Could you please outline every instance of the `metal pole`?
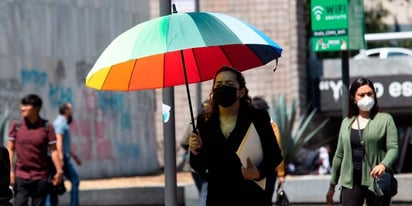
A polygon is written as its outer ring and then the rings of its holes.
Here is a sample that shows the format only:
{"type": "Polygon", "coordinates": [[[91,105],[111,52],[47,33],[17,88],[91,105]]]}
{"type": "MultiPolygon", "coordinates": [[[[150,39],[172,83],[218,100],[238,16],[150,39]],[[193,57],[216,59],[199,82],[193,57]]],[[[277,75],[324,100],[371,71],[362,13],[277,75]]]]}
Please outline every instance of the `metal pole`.
{"type": "Polygon", "coordinates": [[[345,50],[341,52],[342,69],[341,67],[342,73],[342,116],[343,118],[347,116],[348,112],[349,102],[349,60],[349,51],[345,50]]]}
{"type": "MultiPolygon", "coordinates": [[[[176,150],[175,127],[175,115],[174,92],[174,88],[172,87],[162,89],[162,97],[163,103],[171,107],[170,113],[170,117],[168,122],[164,122],[163,128],[164,138],[164,158],[165,188],[164,192],[165,198],[165,206],[177,206],[177,191],[176,158],[176,150]]],[[[160,16],[168,15],[171,14],[171,0],[159,0],[160,16]]]]}
{"type": "MultiPolygon", "coordinates": [[[[198,114],[200,110],[201,112],[202,105],[201,105],[203,100],[202,99],[202,83],[197,83],[196,86],[196,98],[197,108],[197,112],[198,114]]],[[[195,10],[195,12],[199,12],[200,10],[199,4],[199,0],[194,0],[195,10]]]]}
{"type": "Polygon", "coordinates": [[[200,11],[199,0],[194,0],[195,10],[195,12],[199,12],[200,11]]]}

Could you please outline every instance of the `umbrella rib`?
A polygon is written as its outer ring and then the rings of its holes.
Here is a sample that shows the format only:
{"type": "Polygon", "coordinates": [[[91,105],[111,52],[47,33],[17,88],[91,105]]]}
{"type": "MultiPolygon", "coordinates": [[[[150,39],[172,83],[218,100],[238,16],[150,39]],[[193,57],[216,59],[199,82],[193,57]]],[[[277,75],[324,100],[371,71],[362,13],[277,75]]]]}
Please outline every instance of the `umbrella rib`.
{"type": "Polygon", "coordinates": [[[201,81],[202,80],[200,71],[199,66],[197,59],[197,56],[195,54],[195,50],[194,48],[190,48],[190,49],[192,52],[194,60],[196,66],[194,67],[197,69],[197,73],[199,78],[199,84],[201,81]]]}
{"type": "MultiPolygon", "coordinates": [[[[230,65],[228,65],[226,66],[234,67],[232,62],[228,57],[227,53],[225,51],[222,46],[219,46],[219,48],[225,56],[227,60],[228,62],[229,60],[230,65]]],[[[224,66],[223,64],[222,66],[224,66]]]]}
{"type": "Polygon", "coordinates": [[[136,59],[134,62],[132,72],[128,81],[129,81],[128,84],[127,91],[130,91],[130,86],[132,81],[133,75],[135,71],[135,67],[137,63],[138,60],[136,59]]]}
{"type": "Polygon", "coordinates": [[[103,88],[105,85],[112,70],[113,65],[112,67],[111,65],[109,70],[110,71],[108,71],[106,76],[104,78],[102,82],[100,90],[105,90],[103,88]]]}

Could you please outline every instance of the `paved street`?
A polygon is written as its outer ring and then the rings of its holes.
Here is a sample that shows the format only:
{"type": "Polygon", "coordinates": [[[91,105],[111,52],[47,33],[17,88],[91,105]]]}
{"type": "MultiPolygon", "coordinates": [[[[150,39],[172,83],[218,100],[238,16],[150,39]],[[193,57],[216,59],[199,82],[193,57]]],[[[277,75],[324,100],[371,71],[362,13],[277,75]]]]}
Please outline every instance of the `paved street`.
{"type": "MultiPolygon", "coordinates": [[[[164,174],[156,174],[158,175],[113,178],[106,179],[84,180],[80,182],[80,200],[82,206],[96,206],[100,205],[111,206],[159,206],[164,205],[164,174]]],[[[180,172],[177,175],[178,190],[177,193],[179,206],[198,206],[197,191],[193,183],[190,173],[180,172]]],[[[289,177],[287,183],[290,188],[301,189],[309,187],[316,191],[322,190],[322,185],[327,184],[319,181],[327,181],[328,177],[316,176],[301,176],[297,177],[289,177]],[[299,184],[298,188],[295,187],[299,184]]],[[[323,194],[315,193],[308,196],[309,192],[306,191],[304,196],[302,192],[298,197],[295,193],[289,193],[289,198],[295,200],[307,198],[314,202],[323,199],[323,194]]],[[[61,206],[69,205],[69,200],[70,192],[66,192],[60,199],[61,206]]],[[[410,175],[406,174],[402,176],[398,176],[400,180],[403,184],[410,185],[410,175]]],[[[410,200],[409,195],[403,193],[411,190],[402,190],[397,197],[398,200],[410,200]]],[[[300,204],[294,203],[290,205],[303,206],[326,206],[326,204],[312,203],[314,204],[300,204]]],[[[412,206],[412,203],[400,203],[398,202],[391,205],[400,206],[412,206]]],[[[70,189],[70,182],[65,185],[70,189]]],[[[341,204],[335,204],[338,206],[341,204]]]]}

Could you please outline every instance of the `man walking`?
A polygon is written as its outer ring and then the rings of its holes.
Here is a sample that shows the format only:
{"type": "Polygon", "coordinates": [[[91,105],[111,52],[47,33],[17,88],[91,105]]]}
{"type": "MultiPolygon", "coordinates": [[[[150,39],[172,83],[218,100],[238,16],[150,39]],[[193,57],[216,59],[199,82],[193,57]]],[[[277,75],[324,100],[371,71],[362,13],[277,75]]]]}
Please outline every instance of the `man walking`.
{"type": "Polygon", "coordinates": [[[48,152],[50,152],[54,166],[57,172],[51,179],[53,185],[59,184],[62,180],[63,172],[56,147],[56,137],[54,129],[48,121],[40,117],[39,113],[42,106],[42,101],[40,97],[34,94],[30,94],[21,98],[21,109],[22,119],[17,121],[12,122],[9,129],[8,148],[11,168],[10,175],[11,185],[14,185],[15,191],[14,206],[25,206],[29,205],[29,198],[32,206],[44,206],[49,186],[49,169],[48,152]],[[17,158],[15,165],[13,160],[15,151],[17,158]]]}
{"type": "MultiPolygon", "coordinates": [[[[79,206],[79,185],[80,179],[78,174],[74,166],[71,161],[72,157],[78,165],[81,165],[81,161],[77,157],[71,149],[71,143],[70,126],[69,126],[73,119],[72,113],[73,115],[72,105],[66,102],[60,105],[59,110],[59,114],[53,123],[54,128],[56,132],[57,139],[62,141],[61,147],[57,149],[62,150],[58,152],[63,155],[63,169],[64,175],[71,183],[71,191],[70,206],[79,206]]],[[[47,206],[56,206],[58,202],[58,195],[54,192],[50,192],[50,201],[47,201],[47,206]]]]}

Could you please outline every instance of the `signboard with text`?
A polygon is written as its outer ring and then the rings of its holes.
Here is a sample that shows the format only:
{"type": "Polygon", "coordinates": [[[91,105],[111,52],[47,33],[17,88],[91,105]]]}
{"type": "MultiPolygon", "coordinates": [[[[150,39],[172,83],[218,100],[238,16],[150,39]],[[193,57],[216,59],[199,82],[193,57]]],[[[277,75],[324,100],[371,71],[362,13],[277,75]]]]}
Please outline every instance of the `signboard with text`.
{"type": "MultiPolygon", "coordinates": [[[[412,109],[411,99],[412,99],[412,75],[391,75],[389,76],[374,76],[368,77],[374,84],[379,106],[385,110],[390,109],[395,109],[399,110],[406,109],[412,109]]],[[[323,79],[319,82],[320,100],[320,106],[322,112],[332,112],[341,111],[342,107],[342,80],[335,78],[337,79],[323,79]]],[[[351,78],[351,82],[355,79],[351,78]]]]}
{"type": "Polygon", "coordinates": [[[311,0],[311,17],[312,39],[312,50],[316,52],[323,51],[335,51],[355,49],[360,49],[365,47],[364,36],[363,4],[362,0],[311,0]]]}

